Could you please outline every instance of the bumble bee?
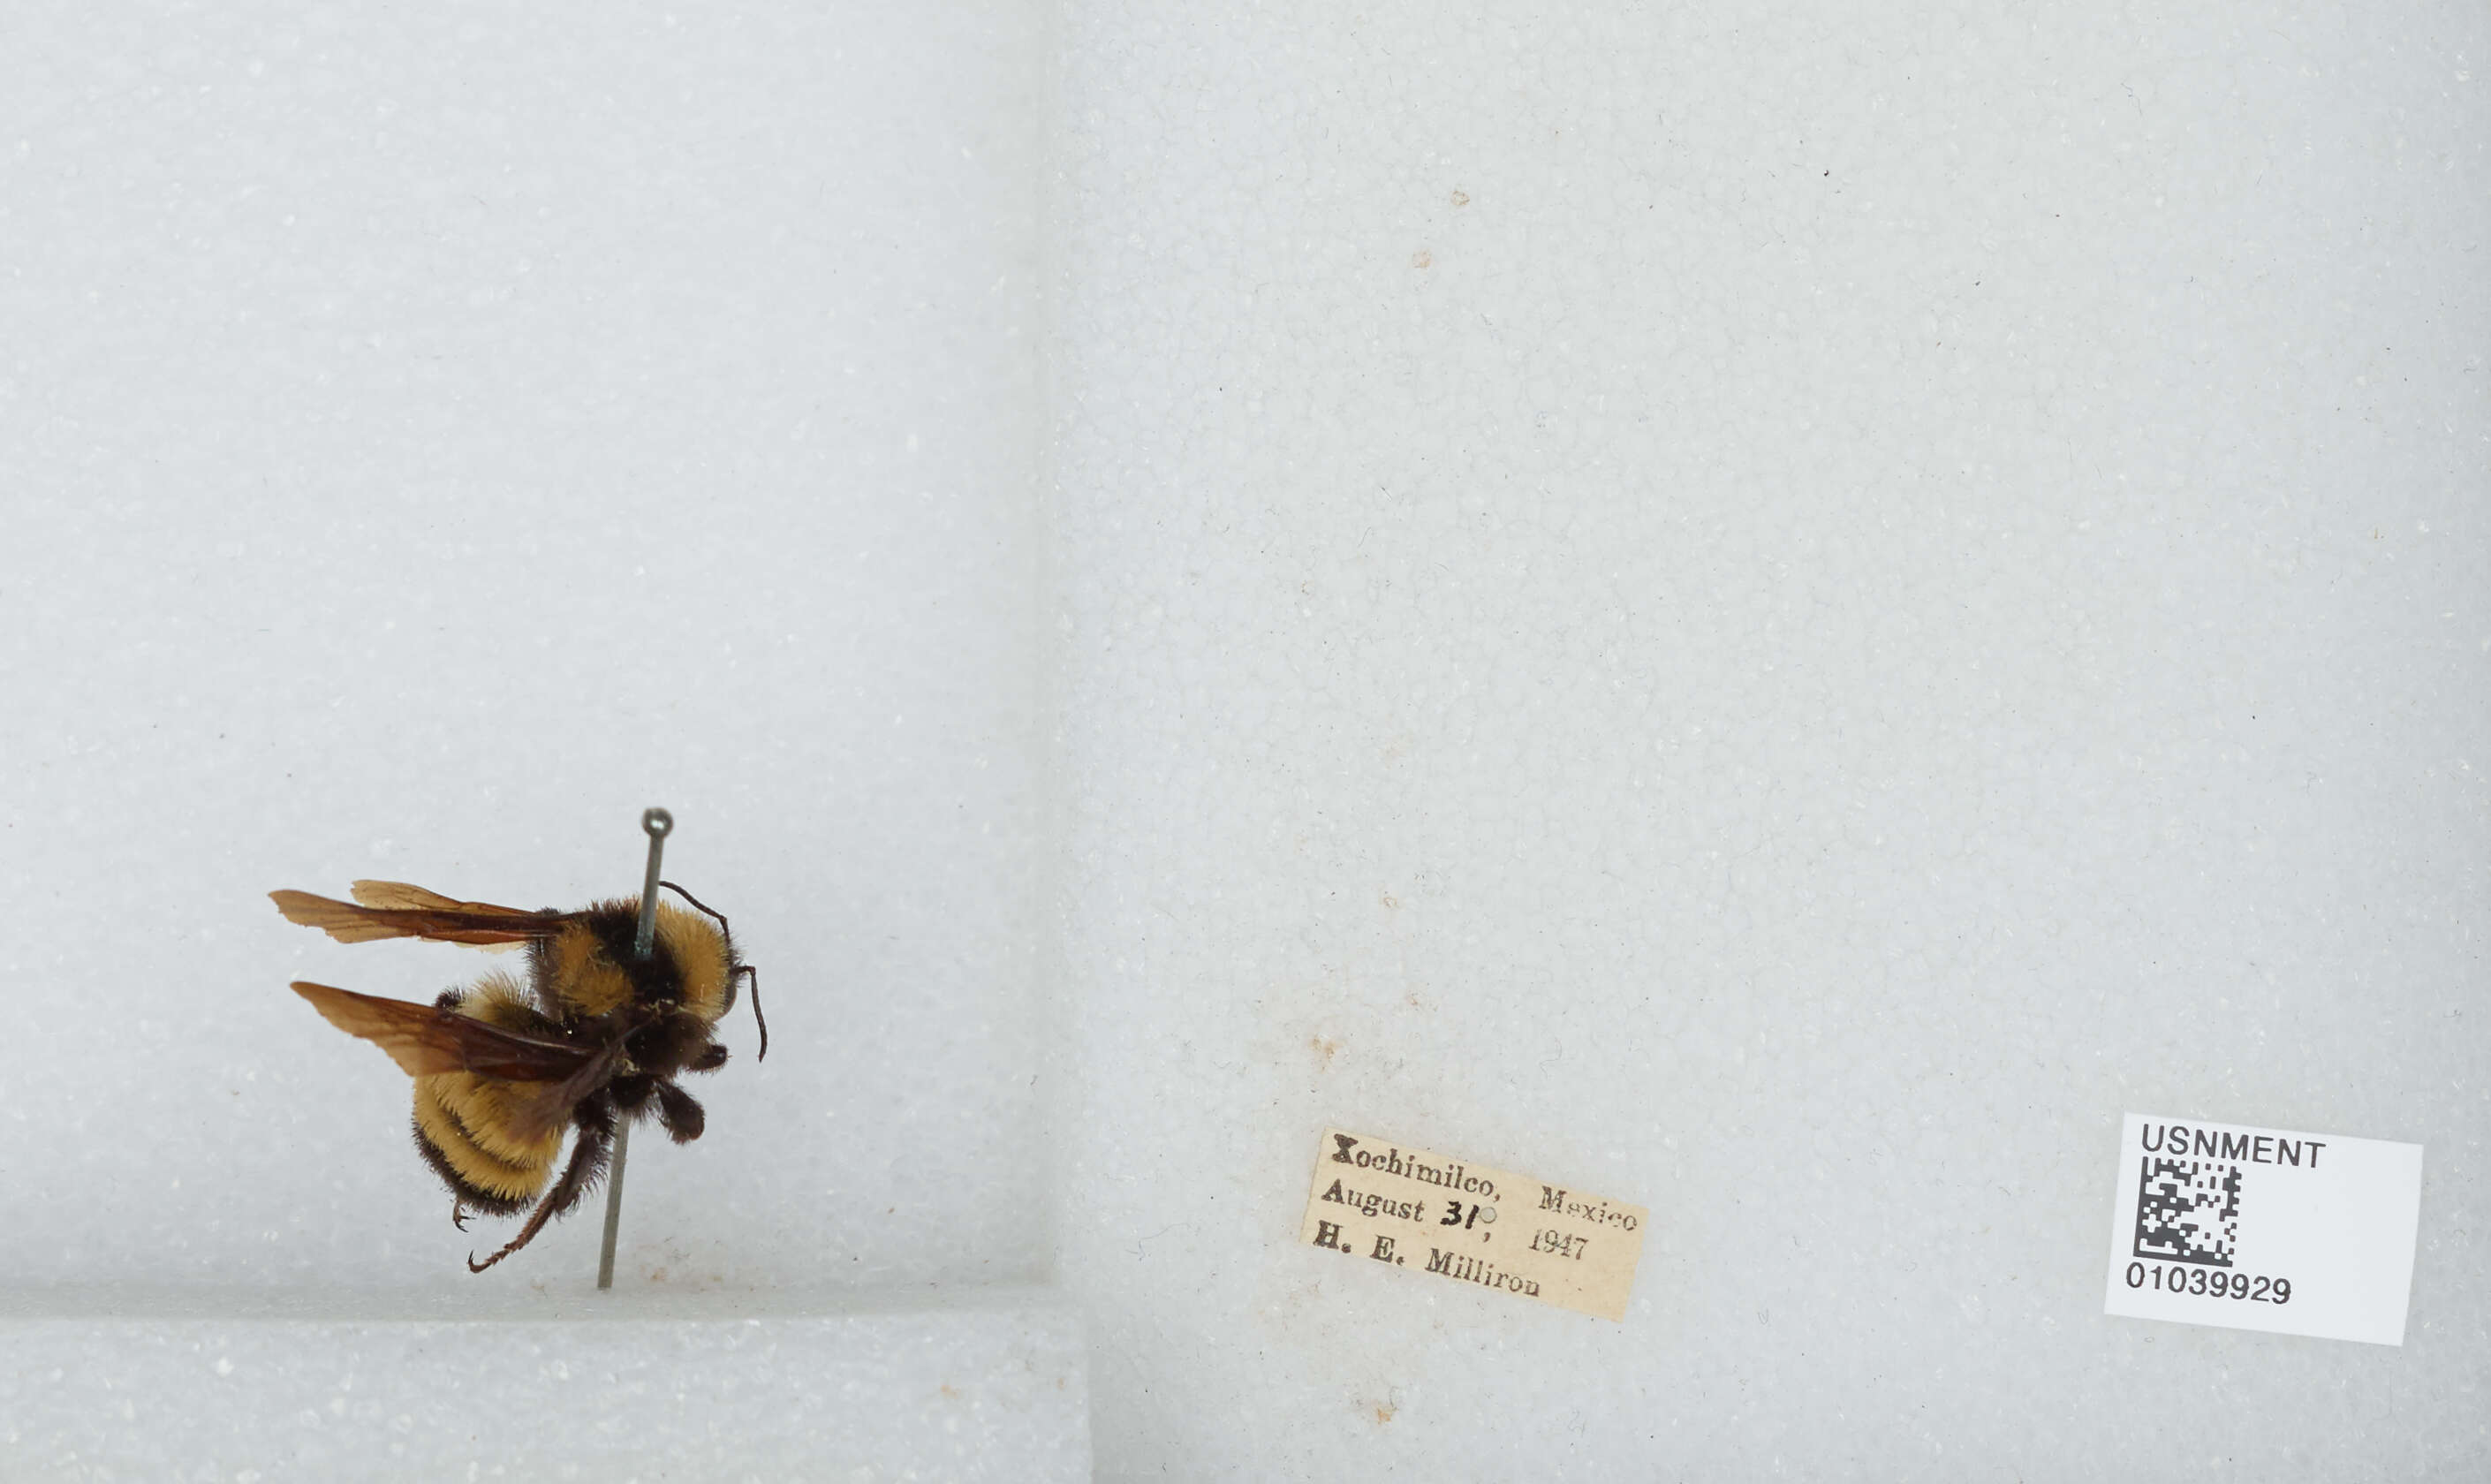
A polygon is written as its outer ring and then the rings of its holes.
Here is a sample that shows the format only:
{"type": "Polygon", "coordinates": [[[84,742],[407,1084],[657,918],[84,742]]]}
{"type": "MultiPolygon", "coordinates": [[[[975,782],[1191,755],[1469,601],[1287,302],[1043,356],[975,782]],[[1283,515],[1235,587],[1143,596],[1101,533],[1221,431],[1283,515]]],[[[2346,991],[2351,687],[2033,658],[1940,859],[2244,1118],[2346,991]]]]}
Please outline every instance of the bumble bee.
{"type": "Polygon", "coordinates": [[[729,1059],[714,1029],[737,1003],[739,980],[750,979],[763,1057],[768,1035],[758,1004],[757,971],[738,956],[725,918],[669,882],[661,884],[703,916],[662,904],[647,958],[634,957],[638,900],[601,901],[577,912],[529,911],[454,899],[403,883],[358,881],[347,903],[289,889],[270,893],[284,917],[347,944],[404,937],[486,946],[525,946],[527,980],[498,972],[425,1004],[378,998],[305,981],[290,986],[334,1026],[381,1046],[414,1081],[414,1131],[419,1152],[454,1193],[453,1222],[463,1231],[469,1210],[510,1216],[535,1207],[515,1237],[469,1270],[480,1272],[528,1244],[549,1220],[572,1209],[603,1174],[618,1122],[654,1115],[676,1143],[689,1143],[704,1131],[704,1110],[674,1079],[682,1073],[715,1071],[729,1059]],[[569,1161],[546,1190],[567,1125],[575,1130],[569,1161]]]}

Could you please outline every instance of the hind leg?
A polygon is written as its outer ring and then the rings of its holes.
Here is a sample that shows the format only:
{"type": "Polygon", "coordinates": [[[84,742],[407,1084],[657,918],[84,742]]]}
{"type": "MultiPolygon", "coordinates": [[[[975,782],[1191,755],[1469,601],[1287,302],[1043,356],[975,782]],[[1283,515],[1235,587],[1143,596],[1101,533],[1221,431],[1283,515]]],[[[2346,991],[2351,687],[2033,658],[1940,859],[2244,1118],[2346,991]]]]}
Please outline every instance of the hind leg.
{"type": "Polygon", "coordinates": [[[467,1264],[472,1272],[481,1272],[529,1244],[551,1219],[569,1213],[605,1170],[615,1127],[614,1112],[602,1094],[582,1101],[573,1113],[577,1130],[572,1156],[560,1178],[534,1210],[519,1234],[481,1264],[471,1256],[467,1264]]]}

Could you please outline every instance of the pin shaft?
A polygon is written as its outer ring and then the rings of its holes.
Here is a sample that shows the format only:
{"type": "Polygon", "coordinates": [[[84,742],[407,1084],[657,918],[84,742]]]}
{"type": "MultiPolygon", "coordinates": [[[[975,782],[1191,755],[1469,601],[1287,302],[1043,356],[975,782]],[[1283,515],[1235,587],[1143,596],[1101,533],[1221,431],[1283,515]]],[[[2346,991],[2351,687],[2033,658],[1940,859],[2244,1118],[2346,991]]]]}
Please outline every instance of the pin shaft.
{"type": "MultiPolygon", "coordinates": [[[[663,843],[674,823],[665,808],[645,809],[641,823],[649,841],[643,886],[639,900],[633,954],[635,960],[647,960],[654,946],[663,843]]],[[[630,1129],[629,1118],[618,1118],[613,1135],[606,1178],[606,1200],[597,1285],[601,1291],[611,1289],[617,1245],[630,1129]]]]}
{"type": "Polygon", "coordinates": [[[607,1175],[606,1201],[599,1264],[597,1286],[600,1291],[611,1290],[618,1238],[630,1123],[619,1119],[613,1137],[607,1175]]]}

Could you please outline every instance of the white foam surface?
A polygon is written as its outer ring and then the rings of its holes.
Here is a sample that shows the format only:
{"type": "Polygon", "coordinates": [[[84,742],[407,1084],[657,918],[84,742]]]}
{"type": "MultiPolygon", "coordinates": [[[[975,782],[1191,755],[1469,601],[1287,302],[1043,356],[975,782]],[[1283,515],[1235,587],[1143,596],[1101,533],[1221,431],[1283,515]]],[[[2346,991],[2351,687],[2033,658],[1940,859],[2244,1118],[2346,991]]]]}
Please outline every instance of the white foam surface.
{"type": "Polygon", "coordinates": [[[1031,1082],[1035,533],[1038,18],[1017,3],[918,9],[765,5],[714,14],[628,5],[397,13],[380,7],[58,9],[13,17],[0,68],[0,964],[21,1050],[0,1065],[0,1234],[18,1303],[0,1316],[0,1473],[12,1478],[1075,1478],[1088,1468],[1077,1327],[1059,1308],[973,1314],[927,1307],[1048,1266],[1031,1082]],[[395,877],[478,899],[564,908],[638,889],[646,804],[674,811],[667,874],[731,917],[772,1019],[769,1062],[739,1012],[698,1145],[633,1144],[617,1294],[585,1310],[599,1205],[482,1279],[461,1264],[509,1226],[461,1234],[409,1142],[406,1079],[285,992],[296,976],[417,1000],[506,961],[423,945],[341,946],[279,919],[264,893],[395,877]]]}
{"type": "Polygon", "coordinates": [[[819,1312],[802,1295],[779,1295],[758,1312],[624,1295],[575,1295],[538,1317],[476,1317],[474,1303],[375,1304],[357,1295],[326,1295],[272,1312],[263,1296],[79,1292],[75,1317],[18,1317],[0,1324],[0,1449],[9,1477],[76,1479],[825,1479],[849,1484],[918,1479],[1075,1481],[1089,1477],[1086,1390],[1078,1322],[1059,1304],[1026,1295],[938,1312],[819,1312]]]}
{"type": "Polygon", "coordinates": [[[1066,8],[1057,553],[1065,628],[1066,1003],[1079,1082],[1066,1105],[1065,1281],[1091,1299],[1101,1478],[2451,1478],[2491,1469],[2483,1171],[2491,1031],[2481,1011],[2487,588],[2484,18],[2478,8],[2091,10],[1291,4],[1164,9],[1076,0],[1066,8]],[[2401,1350],[2181,1329],[2100,1315],[2112,1153],[2125,1108],[2424,1143],[2423,1237],[2401,1350]],[[1615,1326],[1292,1246],[1318,1132],[1329,1120],[1652,1207],[1633,1310],[1615,1326]]]}
{"type": "MultiPolygon", "coordinates": [[[[0,963],[29,1053],[0,1064],[0,1172],[13,1281],[465,1286],[471,1246],[410,1144],[406,1079],[286,993],[297,976],[414,1000],[510,960],[406,943],[344,947],[280,919],[264,893],[382,877],[534,909],[637,891],[646,804],[675,813],[667,874],[731,917],[772,1021],[767,1063],[742,1012],[722,1032],[737,1061],[695,1086],[710,1115],[699,1146],[634,1145],[624,1268],[746,1291],[823,1282],[865,1291],[1027,1279],[1046,1266],[1031,1086],[1035,517],[1038,12],[1019,3],[918,11],[778,4],[717,14],[585,5],[469,12],[58,9],[15,24],[0,56],[0,895],[12,904],[0,963]]],[[[522,1283],[594,1266],[593,1208],[495,1279],[522,1283]]]]}

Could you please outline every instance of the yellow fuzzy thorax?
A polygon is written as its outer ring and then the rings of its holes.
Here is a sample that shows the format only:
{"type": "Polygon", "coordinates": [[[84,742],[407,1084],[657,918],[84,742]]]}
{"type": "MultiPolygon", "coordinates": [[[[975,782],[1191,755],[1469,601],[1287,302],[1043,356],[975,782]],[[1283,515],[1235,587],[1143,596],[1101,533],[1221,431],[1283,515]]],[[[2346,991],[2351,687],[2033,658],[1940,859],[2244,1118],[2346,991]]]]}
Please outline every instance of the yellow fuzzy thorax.
{"type": "MultiPolygon", "coordinates": [[[[554,937],[544,947],[548,985],[566,1014],[595,1018],[624,1007],[631,998],[630,980],[623,967],[612,959],[593,932],[576,924],[554,937]]],[[[705,1021],[717,1021],[726,1009],[729,968],[725,941],[711,922],[694,913],[662,903],[658,913],[657,937],[672,958],[682,977],[683,1009],[705,1021]]]]}

